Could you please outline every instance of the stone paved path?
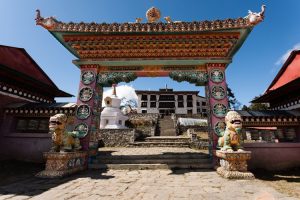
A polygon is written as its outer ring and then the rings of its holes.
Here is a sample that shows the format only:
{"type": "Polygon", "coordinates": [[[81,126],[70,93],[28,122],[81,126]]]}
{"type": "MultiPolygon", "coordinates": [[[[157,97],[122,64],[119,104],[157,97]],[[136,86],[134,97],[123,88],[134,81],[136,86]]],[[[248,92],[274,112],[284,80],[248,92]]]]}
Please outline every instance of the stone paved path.
{"type": "Polygon", "coordinates": [[[185,148],[167,147],[158,147],[142,148],[136,147],[138,148],[131,147],[133,148],[115,147],[107,147],[103,148],[98,148],[99,152],[111,152],[111,155],[156,155],[168,153],[208,153],[208,150],[198,150],[189,148],[185,148]]]}
{"type": "Polygon", "coordinates": [[[55,199],[99,199],[103,200],[110,199],[116,200],[129,199],[143,200],[144,199],[174,200],[178,199],[182,200],[186,199],[190,200],[213,199],[211,200],[226,199],[236,199],[240,200],[247,199],[255,199],[259,200],[266,199],[277,199],[284,200],[297,198],[288,197],[276,191],[259,180],[227,180],[220,177],[213,171],[198,171],[178,170],[174,171],[168,170],[157,170],[127,171],[110,170],[110,171],[100,173],[99,171],[87,171],[77,175],[68,178],[51,180],[47,179],[30,178],[10,185],[0,187],[0,199],[36,199],[40,200],[55,199]]]}

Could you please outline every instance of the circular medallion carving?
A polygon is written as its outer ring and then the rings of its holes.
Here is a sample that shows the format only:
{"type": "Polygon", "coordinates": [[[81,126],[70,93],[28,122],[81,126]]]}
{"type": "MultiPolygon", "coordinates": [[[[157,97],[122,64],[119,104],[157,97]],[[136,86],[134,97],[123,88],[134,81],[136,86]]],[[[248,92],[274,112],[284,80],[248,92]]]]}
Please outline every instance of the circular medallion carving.
{"type": "Polygon", "coordinates": [[[221,86],[213,86],[211,92],[211,94],[214,99],[219,100],[224,99],[224,98],[226,95],[225,89],[221,86]]]}
{"type": "Polygon", "coordinates": [[[222,82],[224,79],[224,72],[218,69],[213,69],[210,73],[210,78],[213,82],[218,83],[222,82]]]}
{"type": "Polygon", "coordinates": [[[78,131],[78,138],[84,138],[88,133],[88,127],[86,123],[78,123],[80,124],[76,125],[74,131],[78,131]]]}
{"type": "Polygon", "coordinates": [[[90,113],[90,107],[88,105],[84,104],[80,105],[79,105],[76,112],[76,115],[78,119],[87,119],[90,115],[91,111],[90,113]]]}
{"type": "Polygon", "coordinates": [[[214,126],[214,130],[216,134],[220,137],[222,136],[226,128],[226,123],[222,121],[217,122],[214,126]]]}
{"type": "Polygon", "coordinates": [[[84,71],[81,76],[81,80],[83,84],[88,85],[94,81],[95,80],[95,76],[94,72],[90,71],[84,71]]]}
{"type": "Polygon", "coordinates": [[[213,114],[217,117],[225,117],[226,111],[227,113],[227,108],[224,104],[218,103],[214,105],[213,108],[213,114]]]}
{"type": "Polygon", "coordinates": [[[93,92],[92,88],[88,87],[85,87],[81,89],[79,93],[79,99],[84,102],[89,101],[92,97],[93,96],[93,92]]]}

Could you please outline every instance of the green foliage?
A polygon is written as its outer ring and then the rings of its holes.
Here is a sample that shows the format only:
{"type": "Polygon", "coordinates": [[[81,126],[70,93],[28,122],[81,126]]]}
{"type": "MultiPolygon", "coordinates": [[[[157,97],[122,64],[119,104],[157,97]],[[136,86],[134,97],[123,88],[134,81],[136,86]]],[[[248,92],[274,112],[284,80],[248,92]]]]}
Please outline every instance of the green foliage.
{"type": "Polygon", "coordinates": [[[236,98],[231,88],[227,85],[227,89],[228,103],[229,105],[227,106],[231,109],[237,110],[240,109],[241,105],[241,104],[236,98]]]}

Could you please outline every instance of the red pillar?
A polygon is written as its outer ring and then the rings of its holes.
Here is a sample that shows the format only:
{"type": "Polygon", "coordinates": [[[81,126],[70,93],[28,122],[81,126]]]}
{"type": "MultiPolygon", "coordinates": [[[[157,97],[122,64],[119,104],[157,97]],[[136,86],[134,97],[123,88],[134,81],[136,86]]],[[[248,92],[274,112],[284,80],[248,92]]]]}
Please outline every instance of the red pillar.
{"type": "Polygon", "coordinates": [[[214,153],[217,147],[218,139],[220,135],[221,137],[221,132],[225,130],[225,116],[228,110],[228,105],[227,88],[225,76],[225,72],[226,64],[220,63],[207,63],[208,79],[208,84],[206,88],[206,92],[210,109],[209,124],[210,129],[209,131],[212,142],[211,147],[212,153],[214,153]]]}
{"type": "Polygon", "coordinates": [[[81,135],[80,143],[81,141],[82,150],[86,151],[89,150],[90,140],[94,140],[92,139],[95,138],[97,130],[99,129],[100,114],[101,110],[102,102],[103,88],[97,83],[97,79],[98,65],[87,65],[85,66],[80,66],[81,72],[80,80],[79,89],[77,100],[77,105],[75,125],[75,130],[80,131],[81,135]]]}

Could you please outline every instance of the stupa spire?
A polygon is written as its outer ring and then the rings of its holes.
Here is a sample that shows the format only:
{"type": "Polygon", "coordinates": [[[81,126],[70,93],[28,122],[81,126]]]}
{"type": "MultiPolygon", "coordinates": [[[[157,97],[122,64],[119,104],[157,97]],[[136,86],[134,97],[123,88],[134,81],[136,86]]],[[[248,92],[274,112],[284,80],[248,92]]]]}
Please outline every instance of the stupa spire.
{"type": "Polygon", "coordinates": [[[113,90],[112,95],[117,96],[116,92],[116,88],[117,84],[112,84],[113,89],[112,92],[113,90]]]}

